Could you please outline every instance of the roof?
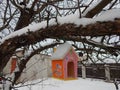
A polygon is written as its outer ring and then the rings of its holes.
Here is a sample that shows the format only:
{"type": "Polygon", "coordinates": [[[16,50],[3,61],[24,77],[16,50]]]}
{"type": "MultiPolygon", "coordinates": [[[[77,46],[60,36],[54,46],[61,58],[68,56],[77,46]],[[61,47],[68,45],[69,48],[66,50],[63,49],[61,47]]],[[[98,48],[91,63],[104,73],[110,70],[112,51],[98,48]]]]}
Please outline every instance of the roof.
{"type": "Polygon", "coordinates": [[[63,43],[65,44],[60,44],[62,45],[58,46],[56,50],[51,57],[52,60],[56,60],[63,59],[67,53],[72,47],[72,45],[68,43],[63,43]]]}

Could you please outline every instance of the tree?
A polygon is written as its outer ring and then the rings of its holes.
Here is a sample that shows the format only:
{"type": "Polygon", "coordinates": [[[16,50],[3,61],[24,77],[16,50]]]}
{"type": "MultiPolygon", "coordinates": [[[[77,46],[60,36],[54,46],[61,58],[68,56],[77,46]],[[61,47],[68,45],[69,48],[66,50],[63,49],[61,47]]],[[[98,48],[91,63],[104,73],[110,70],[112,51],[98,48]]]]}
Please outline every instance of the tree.
{"type": "MultiPolygon", "coordinates": [[[[19,0],[21,1],[15,0],[6,0],[2,2],[1,6],[5,6],[0,10],[4,11],[0,13],[1,17],[1,25],[0,30],[2,34],[1,34],[0,55],[0,71],[2,71],[11,56],[15,53],[16,49],[23,47],[26,51],[30,46],[33,46],[37,44],[35,43],[40,43],[44,40],[48,38],[54,39],[55,43],[56,41],[58,43],[47,45],[49,46],[41,46],[38,48],[36,48],[37,52],[43,50],[44,50],[56,45],[61,42],[60,40],[65,41],[72,41],[74,46],[77,50],[81,50],[86,53],[87,53],[88,58],[94,63],[95,63],[94,59],[90,58],[90,55],[95,55],[97,56],[95,57],[104,62],[104,58],[110,57],[108,56],[113,54],[113,58],[116,58],[120,52],[119,41],[120,37],[120,19],[118,18],[114,19],[114,21],[104,21],[86,25],[86,26],[81,25],[77,26],[73,23],[60,24],[58,19],[58,15],[60,17],[67,16],[71,14],[76,14],[74,13],[79,12],[79,18],[87,17],[92,19],[99,16],[102,12],[106,11],[113,8],[117,8],[119,4],[119,0],[101,0],[100,2],[96,2],[96,0],[89,0],[87,3],[83,0],[42,0],[19,0]],[[40,28],[40,29],[33,32],[26,28],[25,27],[31,24],[41,22],[46,20],[46,24],[47,23],[45,28],[40,28]],[[12,37],[8,38],[10,35],[7,36],[6,33],[10,34],[17,33],[24,30],[28,31],[26,33],[28,34],[22,34],[19,36],[12,37]],[[50,21],[51,19],[55,19],[56,25],[54,25],[50,26],[50,21]],[[96,43],[93,39],[99,36],[101,41],[96,43]],[[100,56],[104,56],[101,59],[100,56]],[[12,25],[14,22],[14,26],[12,25]]],[[[17,79],[20,75],[26,64],[28,60],[27,58],[23,61],[25,62],[21,61],[20,65],[20,72],[17,73],[13,83],[14,84],[17,79]],[[24,65],[23,68],[21,65],[24,65]]]]}

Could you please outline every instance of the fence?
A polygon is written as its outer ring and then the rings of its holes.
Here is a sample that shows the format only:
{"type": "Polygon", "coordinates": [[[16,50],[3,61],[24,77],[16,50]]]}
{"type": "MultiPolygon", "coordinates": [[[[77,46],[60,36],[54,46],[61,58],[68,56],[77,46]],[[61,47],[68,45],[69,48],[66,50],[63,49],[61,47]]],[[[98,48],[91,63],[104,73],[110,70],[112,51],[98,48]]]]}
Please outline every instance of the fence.
{"type": "Polygon", "coordinates": [[[104,79],[108,81],[112,80],[116,78],[118,79],[116,80],[120,80],[120,64],[106,64],[108,65],[102,64],[94,64],[84,65],[80,64],[79,66],[78,64],[78,76],[83,78],[87,78],[85,77],[89,78],[93,78],[104,79]]]}

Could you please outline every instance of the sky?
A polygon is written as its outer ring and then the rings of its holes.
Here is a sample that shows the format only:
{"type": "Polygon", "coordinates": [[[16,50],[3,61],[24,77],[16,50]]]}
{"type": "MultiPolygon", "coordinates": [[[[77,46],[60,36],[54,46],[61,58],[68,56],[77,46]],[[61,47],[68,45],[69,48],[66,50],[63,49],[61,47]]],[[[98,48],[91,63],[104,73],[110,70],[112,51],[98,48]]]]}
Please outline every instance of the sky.
{"type": "Polygon", "coordinates": [[[1,4],[3,0],[0,0],[0,4],[1,4]]]}

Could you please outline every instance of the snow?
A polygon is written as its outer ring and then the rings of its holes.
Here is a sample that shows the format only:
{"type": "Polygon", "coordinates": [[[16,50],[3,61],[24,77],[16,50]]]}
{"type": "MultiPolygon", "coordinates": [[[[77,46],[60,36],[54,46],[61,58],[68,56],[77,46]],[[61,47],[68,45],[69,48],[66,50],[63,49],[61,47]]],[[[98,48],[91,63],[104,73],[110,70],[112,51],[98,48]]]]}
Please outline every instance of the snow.
{"type": "Polygon", "coordinates": [[[116,18],[120,18],[120,9],[113,9],[111,10],[105,11],[103,14],[95,18],[96,21],[112,21],[116,18]]]}
{"type": "MultiPolygon", "coordinates": [[[[75,80],[69,80],[67,81],[61,80],[50,78],[48,78],[48,79],[40,83],[34,85],[28,86],[30,85],[22,87],[16,89],[21,90],[74,90],[72,89],[77,90],[116,90],[114,85],[113,83],[109,83],[102,81],[104,80],[95,79],[91,79],[89,78],[85,79],[79,78],[75,80]]],[[[31,84],[36,83],[34,82],[29,82],[29,84],[31,84]]],[[[40,82],[40,80],[37,80],[36,82],[40,82]]],[[[16,86],[17,87],[20,85],[16,86]]],[[[26,85],[25,83],[24,85],[26,85]]],[[[120,88],[120,85],[119,86],[120,88]]]]}
{"type": "MultiPolygon", "coordinates": [[[[79,18],[79,14],[78,10],[75,14],[73,14],[63,17],[58,17],[58,23],[61,25],[67,23],[72,23],[76,25],[77,26],[83,25],[83,26],[94,23],[98,21],[102,21],[100,22],[105,21],[112,21],[116,18],[120,18],[120,9],[111,9],[113,10],[108,10],[101,14],[101,15],[94,18],[79,18]]],[[[43,22],[31,25],[28,26],[12,33],[4,38],[0,41],[1,43],[1,44],[6,40],[13,37],[18,36],[25,34],[26,34],[30,31],[34,31],[33,32],[41,29],[46,27],[47,26],[47,22],[45,21],[43,21],[43,22]]],[[[57,24],[55,20],[56,19],[51,19],[49,22],[49,24],[50,26],[55,25],[57,24]]]]}
{"type": "Polygon", "coordinates": [[[10,81],[6,81],[6,84],[4,84],[4,90],[9,90],[10,86],[11,86],[11,82],[10,81]]]}
{"type": "Polygon", "coordinates": [[[88,40],[92,40],[96,42],[101,42],[101,41],[103,37],[103,36],[99,37],[94,37],[91,39],[88,40]]]}
{"type": "Polygon", "coordinates": [[[2,81],[5,82],[3,86],[4,88],[4,90],[9,90],[9,88],[10,88],[15,77],[15,74],[14,73],[7,75],[4,77],[8,80],[2,81]]]}
{"type": "Polygon", "coordinates": [[[68,43],[63,43],[65,44],[61,44],[59,47],[58,46],[56,50],[51,57],[52,60],[56,60],[63,59],[66,54],[68,51],[68,49],[69,51],[71,47],[72,49],[72,45],[68,43]]]}

